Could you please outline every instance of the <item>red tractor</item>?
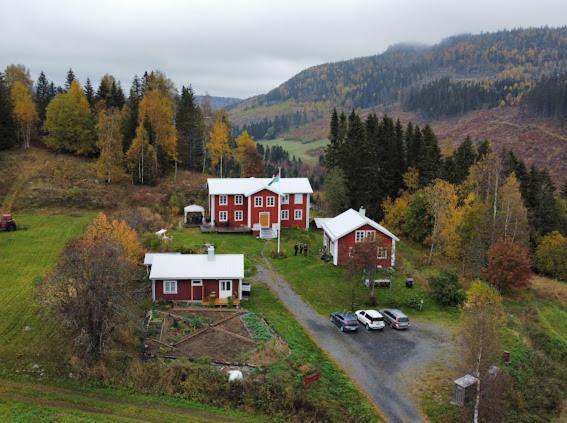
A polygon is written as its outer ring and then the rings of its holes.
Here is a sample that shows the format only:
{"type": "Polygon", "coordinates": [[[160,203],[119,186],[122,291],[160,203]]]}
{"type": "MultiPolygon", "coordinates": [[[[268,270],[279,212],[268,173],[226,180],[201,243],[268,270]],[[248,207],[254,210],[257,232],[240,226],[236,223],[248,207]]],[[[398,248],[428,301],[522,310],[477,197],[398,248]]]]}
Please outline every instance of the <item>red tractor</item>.
{"type": "Polygon", "coordinates": [[[16,221],[13,219],[11,214],[3,214],[0,220],[0,230],[13,231],[17,229],[16,221]]]}

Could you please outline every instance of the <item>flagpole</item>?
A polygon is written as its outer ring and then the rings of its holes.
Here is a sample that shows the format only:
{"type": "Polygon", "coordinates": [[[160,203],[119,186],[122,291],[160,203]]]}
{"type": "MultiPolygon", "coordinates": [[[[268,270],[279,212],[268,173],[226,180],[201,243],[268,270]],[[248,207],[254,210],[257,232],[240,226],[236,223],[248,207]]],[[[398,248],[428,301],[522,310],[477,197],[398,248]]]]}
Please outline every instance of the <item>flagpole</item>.
{"type": "MultiPolygon", "coordinates": [[[[281,187],[281,183],[278,189],[278,234],[277,245],[277,249],[278,257],[280,254],[280,244],[281,224],[281,187]]],[[[278,167],[278,177],[280,178],[278,182],[281,182],[281,167],[278,167]]]]}

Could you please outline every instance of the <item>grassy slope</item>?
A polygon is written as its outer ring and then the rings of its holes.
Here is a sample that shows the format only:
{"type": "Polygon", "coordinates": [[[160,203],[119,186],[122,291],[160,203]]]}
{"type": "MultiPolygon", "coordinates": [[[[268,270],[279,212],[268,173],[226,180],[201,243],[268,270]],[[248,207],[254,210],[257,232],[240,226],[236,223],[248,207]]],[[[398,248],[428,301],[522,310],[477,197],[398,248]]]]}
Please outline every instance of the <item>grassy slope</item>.
{"type": "Polygon", "coordinates": [[[248,416],[242,413],[216,409],[213,407],[174,398],[132,394],[122,390],[94,388],[87,388],[79,386],[57,386],[49,384],[40,385],[27,381],[15,381],[0,378],[0,421],[5,422],[109,422],[129,422],[133,421],[168,422],[261,422],[260,418],[248,416]]]}
{"type": "MultiPolygon", "coordinates": [[[[58,333],[53,323],[41,316],[39,308],[33,301],[33,279],[38,276],[45,276],[56,261],[66,243],[71,239],[80,236],[94,214],[87,213],[79,215],[43,215],[21,214],[16,215],[18,225],[27,227],[27,230],[19,230],[15,232],[0,232],[0,308],[2,315],[0,322],[0,355],[5,363],[10,362],[17,357],[21,365],[23,357],[26,361],[43,351],[47,340],[52,340],[58,333]],[[28,332],[23,329],[28,325],[32,327],[28,332]]],[[[45,354],[42,359],[50,356],[45,354]]]]}
{"type": "Polygon", "coordinates": [[[319,159],[319,155],[329,142],[327,139],[321,139],[314,141],[304,141],[297,139],[287,139],[279,138],[274,140],[261,140],[257,142],[261,144],[265,147],[269,146],[270,148],[276,145],[283,147],[290,155],[301,159],[304,163],[313,165],[317,163],[319,159]]]}

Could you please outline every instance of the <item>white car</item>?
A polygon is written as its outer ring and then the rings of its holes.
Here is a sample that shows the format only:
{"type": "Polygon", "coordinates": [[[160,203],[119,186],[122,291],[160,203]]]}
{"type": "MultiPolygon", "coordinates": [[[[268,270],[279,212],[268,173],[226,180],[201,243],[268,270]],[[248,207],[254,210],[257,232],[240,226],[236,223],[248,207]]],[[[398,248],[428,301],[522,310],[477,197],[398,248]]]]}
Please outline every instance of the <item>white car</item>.
{"type": "Polygon", "coordinates": [[[375,310],[359,310],[355,312],[358,321],[368,330],[383,330],[385,326],[384,320],[382,314],[375,310]]]}

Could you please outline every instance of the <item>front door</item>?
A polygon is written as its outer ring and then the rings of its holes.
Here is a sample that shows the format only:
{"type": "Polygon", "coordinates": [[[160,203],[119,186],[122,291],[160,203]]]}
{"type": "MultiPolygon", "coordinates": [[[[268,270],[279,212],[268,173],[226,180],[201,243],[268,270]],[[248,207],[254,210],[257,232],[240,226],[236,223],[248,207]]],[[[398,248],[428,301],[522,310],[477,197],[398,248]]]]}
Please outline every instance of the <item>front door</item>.
{"type": "Polygon", "coordinates": [[[220,291],[219,298],[223,299],[232,296],[232,280],[221,280],[220,283],[220,291]]]}
{"type": "Polygon", "coordinates": [[[270,213],[268,212],[261,212],[259,213],[260,227],[263,228],[269,228],[270,226],[270,213]]]}

